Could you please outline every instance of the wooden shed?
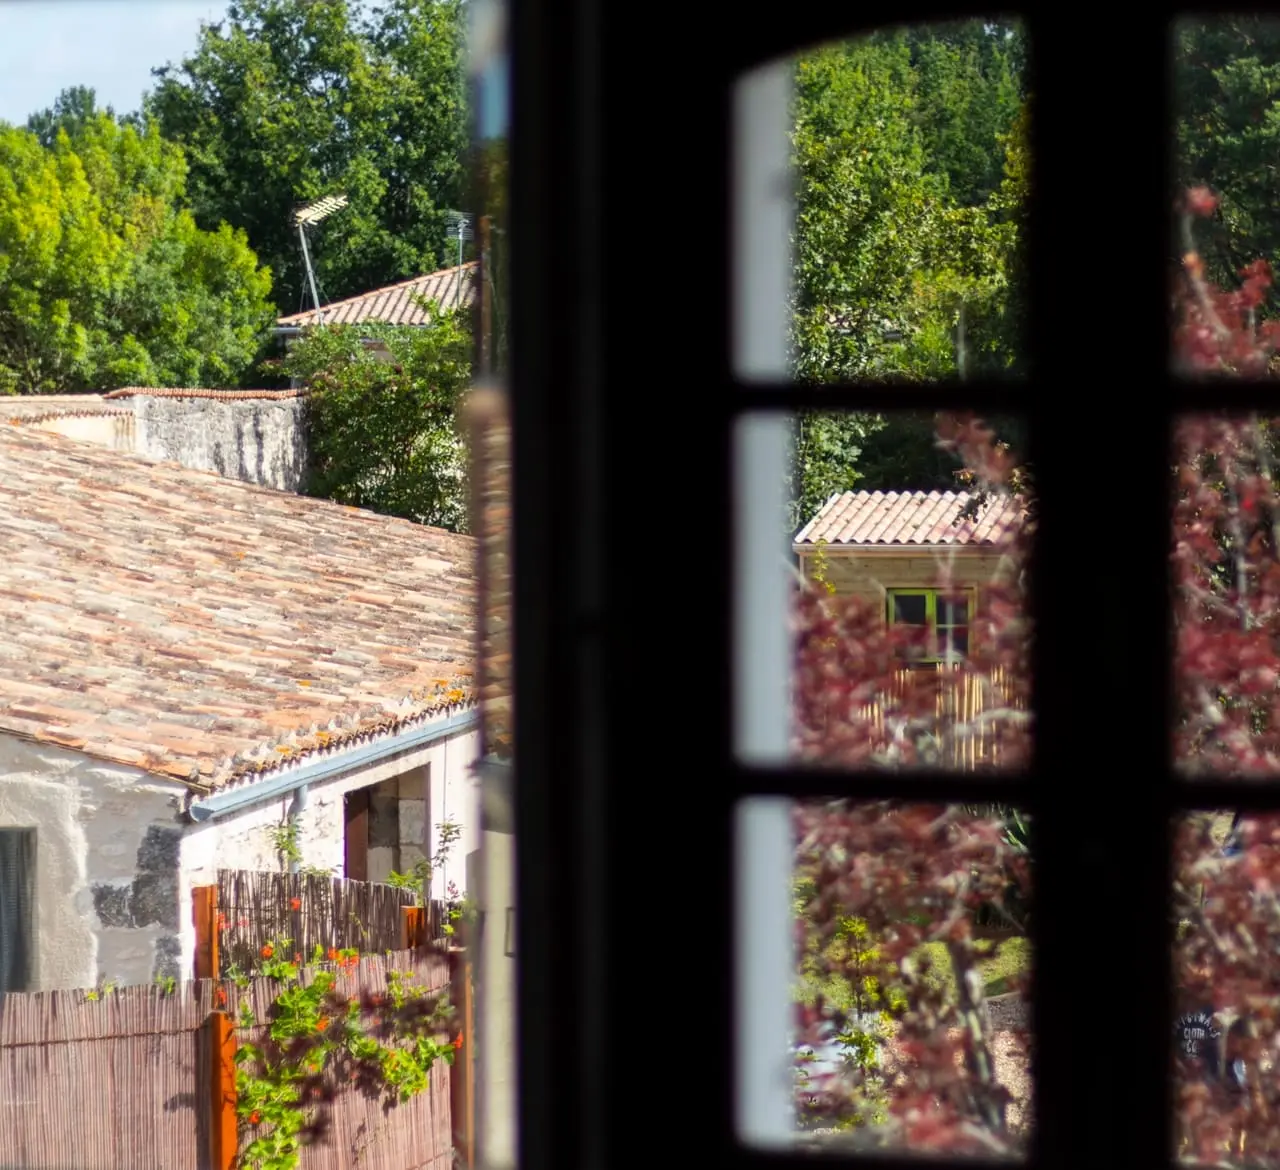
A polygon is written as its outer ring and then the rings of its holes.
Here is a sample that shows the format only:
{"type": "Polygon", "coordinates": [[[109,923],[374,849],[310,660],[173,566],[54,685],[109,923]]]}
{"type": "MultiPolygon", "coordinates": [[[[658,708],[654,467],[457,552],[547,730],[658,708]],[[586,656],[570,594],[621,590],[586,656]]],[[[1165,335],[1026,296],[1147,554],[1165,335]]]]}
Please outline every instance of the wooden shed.
{"type": "Polygon", "coordinates": [[[821,576],[833,585],[837,595],[855,595],[878,604],[886,622],[923,626],[930,632],[919,662],[958,662],[968,654],[971,621],[986,589],[1011,567],[1006,556],[1008,541],[1023,517],[1020,502],[1010,497],[990,498],[971,516],[965,510],[978,502],[967,492],[849,492],[833,495],[795,537],[793,548],[805,577],[821,576]]]}

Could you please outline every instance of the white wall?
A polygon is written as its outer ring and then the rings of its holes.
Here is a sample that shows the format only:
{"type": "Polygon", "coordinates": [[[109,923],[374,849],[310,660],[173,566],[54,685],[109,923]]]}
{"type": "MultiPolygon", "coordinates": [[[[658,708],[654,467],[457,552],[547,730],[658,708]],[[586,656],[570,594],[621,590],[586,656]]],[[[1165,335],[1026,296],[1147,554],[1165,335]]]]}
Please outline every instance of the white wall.
{"type": "MultiPolygon", "coordinates": [[[[426,788],[422,769],[429,771],[431,795],[427,803],[433,825],[430,851],[434,851],[438,824],[447,817],[459,823],[463,832],[443,872],[436,874],[432,897],[443,897],[447,881],[455,881],[461,894],[466,892],[465,859],[479,844],[479,783],[471,768],[480,747],[479,732],[469,731],[308,787],[305,805],[297,817],[301,865],[326,868],[336,876],[344,876],[344,797],[349,791],[399,780],[401,798],[426,788]]],[[[181,961],[189,970],[194,956],[194,928],[190,920],[190,891],[193,886],[215,884],[218,869],[279,870],[279,863],[268,830],[285,822],[294,800],[291,793],[248,807],[232,815],[189,827],[182,844],[180,892],[185,911],[182,924],[181,961]]],[[[401,834],[414,826],[413,814],[402,810],[401,834]]],[[[404,850],[398,863],[402,871],[410,869],[415,858],[404,850]]]]}
{"type": "Polygon", "coordinates": [[[133,768],[103,763],[72,751],[0,734],[0,827],[36,828],[35,989],[90,988],[101,978],[119,983],[149,983],[158,975],[177,974],[182,913],[179,902],[177,864],[183,827],[180,809],[185,787],[133,768]]]}
{"type": "MultiPolygon", "coordinates": [[[[80,753],[0,734],[0,827],[36,828],[36,988],[43,989],[91,987],[101,979],[121,984],[150,983],[158,974],[186,977],[193,967],[195,941],[190,892],[193,885],[214,884],[218,868],[276,870],[280,865],[267,831],[287,816],[292,795],[256,804],[229,818],[194,826],[180,813],[187,787],[136,769],[99,762],[80,753]]],[[[479,785],[471,767],[479,748],[479,733],[468,732],[310,787],[298,826],[303,865],[323,867],[342,877],[344,854],[343,796],[351,790],[399,778],[424,794],[415,820],[420,830],[428,808],[434,827],[447,817],[461,824],[463,834],[443,872],[437,874],[432,896],[441,897],[450,879],[466,893],[466,858],[479,844],[479,785]]],[[[412,830],[414,815],[402,805],[401,831],[412,830]]],[[[408,870],[416,859],[405,850],[398,864],[408,870]]]]}

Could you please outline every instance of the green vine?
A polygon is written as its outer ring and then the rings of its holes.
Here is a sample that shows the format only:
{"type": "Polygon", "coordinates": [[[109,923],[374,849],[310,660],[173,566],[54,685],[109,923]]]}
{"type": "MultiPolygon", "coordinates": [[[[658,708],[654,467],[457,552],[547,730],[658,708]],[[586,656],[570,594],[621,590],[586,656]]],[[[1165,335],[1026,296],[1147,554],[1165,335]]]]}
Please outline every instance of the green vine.
{"type": "MultiPolygon", "coordinates": [[[[439,842],[436,853],[429,859],[420,860],[408,873],[392,872],[388,877],[388,884],[413,891],[418,905],[424,906],[428,903],[433,876],[437,870],[444,866],[462,833],[462,826],[455,822],[447,820],[439,824],[439,842]]],[[[456,883],[450,881],[447,885],[442,933],[448,937],[457,934],[458,924],[464,920],[475,921],[478,916],[474,900],[460,896],[456,883]]]]}
{"type": "Polygon", "coordinates": [[[290,940],[264,944],[255,977],[273,979],[279,986],[264,1022],[256,1019],[247,998],[239,1006],[239,1028],[250,1029],[265,1023],[268,1032],[263,1043],[243,1043],[236,1052],[237,1113],[242,1131],[237,1166],[243,1170],[298,1170],[301,1146],[318,1135],[321,1108],[345,1084],[387,1095],[388,1101],[406,1101],[427,1088],[432,1067],[441,1059],[451,1064],[464,1038],[449,1041],[446,1030],[453,1013],[445,993],[433,993],[415,984],[412,973],[389,971],[387,992],[346,997],[336,990],[337,969],[358,964],[357,951],[315,948],[310,969],[304,973],[297,953],[289,960],[290,940]]]}
{"type": "Polygon", "coordinates": [[[296,816],[286,815],[284,820],[278,825],[267,827],[266,831],[277,855],[282,872],[287,871],[291,863],[301,863],[303,855],[300,839],[300,828],[296,816]]]}
{"type": "Polygon", "coordinates": [[[837,586],[828,578],[829,564],[825,550],[828,543],[825,539],[821,539],[816,542],[810,561],[810,578],[813,583],[821,587],[830,595],[835,595],[837,586]]]}

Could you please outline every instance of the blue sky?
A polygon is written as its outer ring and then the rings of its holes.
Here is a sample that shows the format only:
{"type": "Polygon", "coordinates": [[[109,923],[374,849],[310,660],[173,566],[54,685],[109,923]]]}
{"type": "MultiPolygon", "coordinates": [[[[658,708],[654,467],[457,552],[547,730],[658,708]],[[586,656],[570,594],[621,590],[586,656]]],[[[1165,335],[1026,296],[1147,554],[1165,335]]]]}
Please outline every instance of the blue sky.
{"type": "Polygon", "coordinates": [[[110,105],[121,114],[138,108],[143,92],[152,86],[151,68],[178,61],[196,47],[200,22],[217,20],[225,12],[226,0],[0,0],[0,120],[21,125],[32,112],[49,107],[62,89],[78,84],[95,88],[99,105],[110,105]]]}

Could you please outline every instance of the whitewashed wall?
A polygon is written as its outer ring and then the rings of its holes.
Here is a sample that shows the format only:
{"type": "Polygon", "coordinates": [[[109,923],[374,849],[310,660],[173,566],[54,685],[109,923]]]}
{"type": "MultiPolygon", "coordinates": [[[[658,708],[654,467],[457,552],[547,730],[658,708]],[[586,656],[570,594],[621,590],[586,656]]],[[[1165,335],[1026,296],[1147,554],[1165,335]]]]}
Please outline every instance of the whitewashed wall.
{"type": "MultiPolygon", "coordinates": [[[[397,859],[370,849],[370,878],[381,881],[393,867],[406,872],[423,853],[412,848],[412,841],[423,842],[424,821],[430,816],[432,827],[431,851],[435,850],[440,822],[449,818],[460,825],[462,834],[442,872],[435,874],[433,897],[442,898],[448,881],[455,881],[460,893],[466,894],[466,858],[479,844],[479,784],[472,767],[479,750],[479,732],[470,731],[309,786],[304,806],[297,818],[301,865],[326,868],[336,876],[344,876],[344,796],[353,790],[379,785],[383,794],[398,793],[401,849],[397,859]]],[[[227,816],[189,827],[182,843],[180,898],[189,908],[191,887],[215,883],[217,869],[279,870],[280,862],[272,844],[270,830],[284,823],[293,804],[291,792],[227,816]]],[[[185,913],[181,938],[182,961],[189,968],[194,956],[194,931],[189,910],[185,913]]]]}
{"type": "Polygon", "coordinates": [[[36,828],[35,989],[90,988],[101,979],[121,983],[148,983],[158,975],[179,975],[182,913],[177,866],[184,827],[180,810],[185,787],[133,768],[107,764],[72,751],[0,734],[0,827],[36,828]]]}
{"type": "MultiPolygon", "coordinates": [[[[232,816],[195,826],[181,813],[186,787],[137,769],[103,763],[77,752],[0,734],[0,827],[36,828],[35,989],[88,988],[105,979],[121,985],[147,983],[159,976],[185,976],[192,970],[195,940],[190,891],[193,886],[215,883],[217,869],[277,870],[280,864],[268,830],[282,823],[291,806],[291,794],[251,806],[232,816]]],[[[312,786],[298,821],[303,864],[344,874],[344,794],[370,785],[386,785],[399,796],[399,854],[379,859],[385,868],[408,870],[423,853],[414,841],[434,852],[440,823],[449,818],[461,826],[462,836],[434,883],[433,897],[443,897],[449,880],[466,894],[466,860],[479,844],[479,785],[472,769],[479,747],[478,732],[467,732],[312,786]],[[423,841],[428,817],[433,839],[423,841]]]]}

